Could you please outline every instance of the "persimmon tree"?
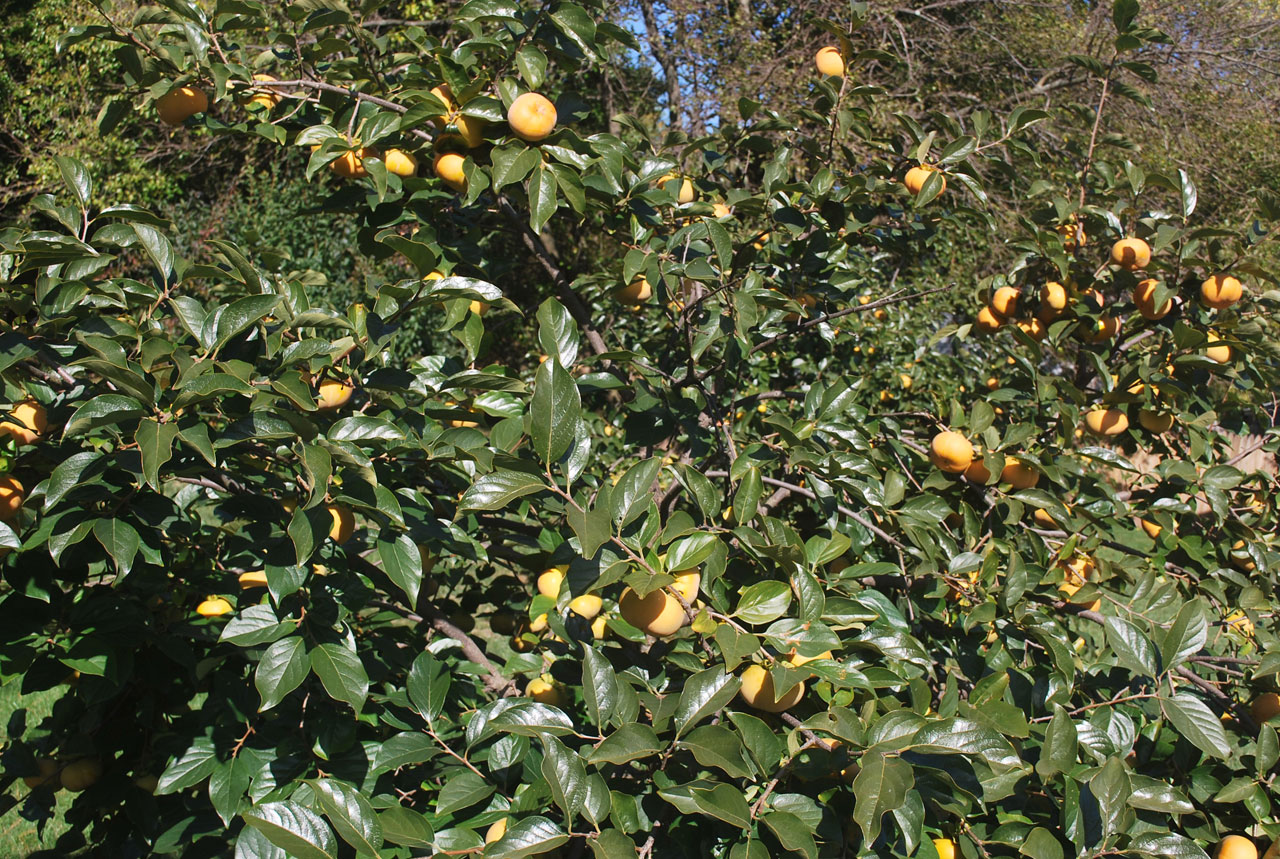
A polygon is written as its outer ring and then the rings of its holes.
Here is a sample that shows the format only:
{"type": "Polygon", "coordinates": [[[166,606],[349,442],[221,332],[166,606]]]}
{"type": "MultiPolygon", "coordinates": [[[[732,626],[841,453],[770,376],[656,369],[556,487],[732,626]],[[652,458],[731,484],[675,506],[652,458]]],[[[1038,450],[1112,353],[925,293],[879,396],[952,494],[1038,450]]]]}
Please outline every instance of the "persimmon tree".
{"type": "Polygon", "coordinates": [[[811,87],[790,106],[740,102],[740,117],[698,140],[619,115],[616,134],[576,84],[627,58],[635,39],[602,3],[472,0],[451,13],[447,31],[361,24],[377,4],[167,0],[125,21],[107,4],[69,39],[111,42],[129,74],[101,126],[137,110],[202,137],[255,135],[308,153],[307,177],[334,189],[326,205],[358,215],[360,251],[403,267],[404,278],[368,283],[364,301],[336,308],[319,300],[321,277],[211,238],[191,260],[176,254],[163,218],[95,195],[86,166],[61,158],[65,193],[36,200],[29,225],[0,230],[7,478],[0,478],[4,679],[28,691],[63,689],[49,719],[19,727],[3,771],[31,787],[23,813],[47,817],[54,789],[79,790],[60,849],[131,855],[340,856],[924,856],[1202,855],[1232,833],[1231,850],[1257,849],[1280,832],[1271,797],[1277,762],[1275,476],[1241,471],[1231,439],[1263,428],[1275,384],[1274,201],[1245,226],[1200,223],[1193,176],[1152,174],[1104,127],[1108,99],[1141,99],[1155,75],[1143,52],[1162,41],[1131,0],[1116,2],[1113,62],[1080,61],[1097,77],[1098,103],[1089,117],[1027,108],[916,120],[877,111],[891,56],[854,47],[864,3],[830,23],[811,87]],[[933,283],[919,266],[958,229],[1014,222],[1008,270],[980,283],[933,283]],[[1088,142],[1076,164],[1043,162],[1027,129],[1060,124],[1088,142]],[[391,347],[408,321],[435,326],[432,352],[404,362],[391,347]],[[1026,206],[997,220],[983,187],[996,183],[1026,206]]]}

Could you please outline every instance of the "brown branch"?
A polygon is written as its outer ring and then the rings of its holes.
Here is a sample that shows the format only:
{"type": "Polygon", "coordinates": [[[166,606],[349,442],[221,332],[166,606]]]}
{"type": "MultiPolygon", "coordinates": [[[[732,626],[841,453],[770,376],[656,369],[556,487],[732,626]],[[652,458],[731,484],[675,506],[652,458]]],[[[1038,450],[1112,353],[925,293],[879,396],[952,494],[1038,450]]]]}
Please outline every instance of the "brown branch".
{"type": "Polygon", "coordinates": [[[420,597],[419,601],[422,605],[422,615],[388,601],[382,600],[370,600],[368,604],[388,610],[416,623],[427,623],[434,629],[459,643],[464,654],[469,660],[485,668],[488,674],[484,681],[485,687],[494,693],[504,693],[514,688],[514,680],[504,676],[498,668],[468,634],[453,624],[441,610],[428,600],[420,597]]]}

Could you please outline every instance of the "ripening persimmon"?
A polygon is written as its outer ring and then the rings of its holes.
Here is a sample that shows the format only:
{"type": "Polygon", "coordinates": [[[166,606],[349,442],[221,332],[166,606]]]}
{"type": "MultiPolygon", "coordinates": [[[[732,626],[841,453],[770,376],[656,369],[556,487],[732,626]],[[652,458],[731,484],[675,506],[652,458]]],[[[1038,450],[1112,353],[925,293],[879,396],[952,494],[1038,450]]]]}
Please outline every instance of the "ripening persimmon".
{"type": "Polygon", "coordinates": [[[435,157],[433,164],[433,169],[435,173],[447,186],[460,193],[466,191],[467,183],[464,167],[466,158],[455,152],[440,152],[435,157]]]}
{"type": "Polygon", "coordinates": [[[557,119],[557,110],[550,100],[538,93],[524,93],[515,99],[508,110],[507,119],[510,127],[515,135],[528,142],[537,142],[546,138],[554,129],[557,119]]]}
{"type": "Polygon", "coordinates": [[[658,179],[657,186],[665,189],[667,183],[678,180],[680,183],[676,194],[677,202],[681,204],[687,204],[693,202],[696,198],[696,190],[691,180],[686,177],[680,177],[673,173],[667,173],[658,179]]]}
{"type": "Polygon", "coordinates": [[[1001,481],[1010,484],[1013,489],[1018,490],[1033,488],[1039,483],[1040,473],[1032,467],[1024,464],[1016,457],[1007,457],[1000,476],[1001,481]]]}
{"type": "Polygon", "coordinates": [[[1207,337],[1209,344],[1205,351],[1206,357],[1220,364],[1228,363],[1233,358],[1233,351],[1231,346],[1221,342],[1220,337],[1214,332],[1208,332],[1207,337]]]}
{"type": "Polygon", "coordinates": [[[963,434],[953,431],[944,431],[936,434],[931,441],[929,456],[934,465],[941,470],[949,473],[958,474],[965,472],[973,461],[974,453],[973,446],[963,434]]]}
{"type": "Polygon", "coordinates": [[[687,618],[686,612],[678,599],[661,589],[655,590],[642,597],[629,587],[622,592],[619,601],[619,610],[624,620],[632,626],[655,636],[668,636],[673,634],[686,624],[687,618]]]}
{"type": "Polygon", "coordinates": [[[1048,333],[1048,329],[1043,320],[1038,317],[1034,317],[1024,320],[1019,320],[1016,324],[1017,328],[1037,342],[1043,341],[1048,333]]]}
{"type": "Polygon", "coordinates": [[[628,285],[621,287],[614,291],[614,297],[623,304],[630,305],[639,305],[649,300],[652,295],[651,285],[643,275],[636,275],[628,285]]]}
{"type": "Polygon", "coordinates": [[[348,404],[353,397],[356,388],[339,380],[327,379],[319,383],[316,406],[318,411],[334,411],[348,404]]]}
{"type": "Polygon", "coordinates": [[[355,526],[354,515],[350,508],[344,505],[331,503],[325,506],[332,520],[329,536],[336,544],[343,544],[353,535],[355,526]]]}
{"type": "Polygon", "coordinates": [[[1243,287],[1241,281],[1231,275],[1219,273],[1208,278],[1201,284],[1200,293],[1202,303],[1209,308],[1219,310],[1229,307],[1241,299],[1243,292],[1243,287]]]}
{"type": "Polygon", "coordinates": [[[818,50],[815,56],[815,65],[820,74],[831,77],[843,77],[845,69],[844,60],[838,48],[834,46],[825,46],[818,50]]]}
{"type": "Polygon", "coordinates": [[[970,464],[962,471],[964,478],[973,483],[980,485],[985,485],[989,482],[991,475],[990,470],[986,463],[985,458],[974,458],[970,464]]]}
{"type": "Polygon", "coordinates": [[[562,708],[566,705],[567,699],[559,685],[540,677],[532,679],[528,684],[525,691],[526,696],[542,704],[562,708]]]}
{"type": "Polygon", "coordinates": [[[402,177],[407,177],[415,175],[418,165],[416,157],[411,153],[400,149],[392,148],[387,151],[383,160],[387,171],[402,177]]]}
{"type": "Polygon", "coordinates": [[[27,399],[16,404],[8,413],[8,420],[0,421],[0,437],[7,435],[11,436],[20,444],[32,444],[44,435],[47,430],[47,413],[44,407],[33,399],[27,399]]]}
{"type": "Polygon", "coordinates": [[[1116,242],[1111,249],[1110,258],[1111,263],[1127,270],[1134,271],[1144,269],[1149,265],[1151,258],[1151,248],[1144,240],[1136,238],[1125,238],[1116,242]]]}
{"type": "Polygon", "coordinates": [[[1082,247],[1087,243],[1087,236],[1082,226],[1075,223],[1067,223],[1057,227],[1056,232],[1062,237],[1064,249],[1069,253],[1074,252],[1077,248],[1082,247]]]}
{"type": "Polygon", "coordinates": [[[1127,431],[1129,423],[1127,415],[1121,409],[1109,408],[1095,408],[1086,413],[1084,421],[1089,431],[1096,435],[1103,436],[1114,436],[1127,431]]]}
{"type": "Polygon", "coordinates": [[[1214,859],[1258,859],[1258,850],[1251,840],[1243,836],[1233,834],[1225,837],[1219,847],[1214,859]]]}
{"type": "Polygon", "coordinates": [[[337,175],[343,178],[362,178],[368,175],[367,169],[364,164],[364,158],[378,155],[376,150],[363,147],[357,150],[349,150],[343,153],[336,159],[330,163],[331,170],[337,175]]]}
{"type": "Polygon", "coordinates": [[[25,500],[25,491],[23,485],[10,474],[0,475],[0,521],[10,523],[17,518],[25,500]]]}
{"type": "Polygon", "coordinates": [[[230,613],[233,609],[230,603],[224,598],[217,596],[211,595],[196,606],[196,612],[203,617],[217,617],[230,613]]]}
{"type": "Polygon", "coordinates": [[[1038,317],[1045,321],[1052,321],[1063,313],[1067,305],[1068,298],[1066,288],[1059,282],[1050,281],[1044,284],[1041,288],[1039,295],[1041,306],[1038,317]]]}
{"type": "Polygon", "coordinates": [[[748,705],[760,710],[774,713],[783,712],[798,704],[805,692],[805,684],[801,682],[784,691],[780,696],[776,692],[774,682],[769,672],[760,665],[753,664],[746,667],[741,674],[741,686],[738,694],[748,705]]]}
{"type": "MultiPolygon", "coordinates": [[[[269,111],[281,102],[281,95],[273,88],[255,88],[251,97],[245,101],[246,107],[269,111]]],[[[264,83],[276,82],[277,78],[269,74],[262,73],[253,75],[252,81],[264,83]]]]}
{"type": "Polygon", "coordinates": [[[938,173],[942,183],[939,195],[946,191],[946,177],[935,167],[931,165],[920,165],[909,169],[904,178],[904,184],[908,191],[914,195],[918,195],[931,174],[938,173]]]}
{"type": "Polygon", "coordinates": [[[1139,312],[1145,319],[1152,320],[1161,319],[1171,311],[1173,303],[1171,298],[1167,298],[1157,308],[1154,297],[1156,289],[1160,286],[1160,281],[1154,278],[1147,278],[1138,282],[1135,286],[1132,294],[1132,298],[1139,312]]]}
{"type": "Polygon", "coordinates": [[[1175,424],[1175,418],[1173,414],[1146,409],[1140,409],[1138,416],[1139,424],[1148,431],[1157,434],[1167,432],[1175,424]]]}
{"type": "Polygon", "coordinates": [[[1250,705],[1250,713],[1256,722],[1265,723],[1280,714],[1280,694],[1273,692],[1267,692],[1258,696],[1250,705]]]}
{"type": "Polygon", "coordinates": [[[980,331],[984,333],[992,333],[998,330],[1004,322],[1004,318],[998,314],[989,306],[984,306],[978,313],[975,322],[975,327],[980,331]]]}
{"type": "Polygon", "coordinates": [[[161,120],[168,125],[180,125],[188,118],[196,114],[205,112],[208,108],[208,98],[205,92],[199,88],[189,85],[184,85],[171,90],[156,101],[156,109],[161,120]]]}

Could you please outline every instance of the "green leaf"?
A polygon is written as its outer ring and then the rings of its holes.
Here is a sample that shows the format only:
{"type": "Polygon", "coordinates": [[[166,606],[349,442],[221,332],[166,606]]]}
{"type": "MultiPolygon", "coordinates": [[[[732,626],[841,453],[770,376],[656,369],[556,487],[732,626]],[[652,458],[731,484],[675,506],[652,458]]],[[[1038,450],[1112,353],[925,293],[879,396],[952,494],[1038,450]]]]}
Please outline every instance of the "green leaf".
{"type": "Polygon", "coordinates": [[[1182,736],[1206,753],[1224,759],[1230,757],[1230,746],[1221,722],[1201,700],[1190,693],[1180,692],[1171,697],[1160,697],[1161,707],[1168,719],[1182,736]]]}
{"type": "Polygon", "coordinates": [[[911,766],[898,757],[891,757],[879,752],[872,751],[863,756],[861,768],[853,784],[855,803],[853,818],[861,828],[868,843],[874,842],[880,833],[883,815],[901,806],[915,782],[911,766]]]}
{"type": "Polygon", "coordinates": [[[912,739],[910,748],[930,753],[957,753],[973,756],[998,769],[1010,769],[1019,767],[1022,761],[1007,740],[997,732],[970,720],[956,717],[928,723],[920,728],[912,739]]]}
{"type": "Polygon", "coordinates": [[[64,437],[69,438],[103,426],[110,426],[131,420],[145,414],[145,409],[135,398],[114,394],[104,394],[93,398],[78,407],[68,422],[64,431],[64,437]]]}
{"type": "Polygon", "coordinates": [[[554,298],[548,298],[538,307],[537,318],[539,324],[538,340],[545,354],[557,360],[560,366],[564,368],[572,367],[577,359],[579,348],[579,333],[577,325],[563,305],[554,298]]]}
{"type": "Polygon", "coordinates": [[[573,441],[581,405],[581,398],[572,376],[554,358],[541,363],[536,375],[530,411],[529,432],[533,450],[548,467],[560,459],[573,441]]]}
{"type": "Polygon", "coordinates": [[[381,823],[371,803],[351,785],[333,778],[321,778],[309,782],[314,788],[322,811],[340,837],[360,853],[376,856],[383,842],[383,833],[381,823]]]}
{"type": "Polygon", "coordinates": [[[588,760],[594,764],[605,763],[620,764],[650,756],[666,748],[666,744],[658,738],[657,734],[651,726],[638,723],[627,723],[604,739],[588,756],[588,760]]]}
{"type": "Polygon", "coordinates": [[[246,823],[259,831],[275,845],[297,859],[337,859],[337,844],[332,832],[322,818],[303,805],[291,800],[263,803],[246,812],[242,816],[246,823]]]}
{"type": "Polygon", "coordinates": [[[780,841],[783,847],[792,852],[802,854],[809,859],[817,859],[818,853],[812,830],[796,815],[785,812],[771,812],[763,815],[761,819],[780,841]]]}
{"type": "Polygon", "coordinates": [[[429,848],[433,846],[435,833],[424,815],[399,805],[395,805],[380,812],[378,816],[385,841],[408,847],[429,848]]]}
{"type": "Polygon", "coordinates": [[[374,757],[372,773],[376,774],[427,761],[437,756],[439,752],[433,740],[423,733],[402,732],[391,737],[379,745],[374,757]]]}
{"type": "Polygon", "coordinates": [[[97,451],[85,451],[71,456],[53,469],[47,484],[43,508],[47,513],[73,489],[87,482],[106,468],[110,461],[97,451]]]}
{"type": "Polygon", "coordinates": [[[1161,859],[1208,859],[1207,854],[1196,842],[1180,834],[1169,832],[1151,832],[1136,836],[1130,843],[1126,851],[1141,856],[1163,857],[1161,859]]]}
{"type": "Polygon", "coordinates": [[[213,741],[206,737],[198,737],[181,756],[171,761],[159,778],[155,794],[162,795],[176,793],[198,785],[210,775],[219,763],[213,741]]]}
{"type": "Polygon", "coordinates": [[[210,775],[208,787],[208,794],[215,811],[223,821],[224,825],[229,826],[236,816],[251,782],[251,773],[247,760],[231,758],[218,766],[210,775]]]}
{"type": "Polygon", "coordinates": [[[552,851],[569,840],[568,836],[553,822],[545,817],[534,815],[520,819],[510,824],[503,838],[487,848],[485,855],[505,859],[521,859],[542,855],[552,851]]]}
{"type": "Polygon", "coordinates": [[[304,681],[311,668],[307,658],[305,640],[295,635],[275,641],[262,655],[255,671],[254,683],[261,697],[259,713],[273,708],[304,681]]]}
{"type": "Polygon", "coordinates": [[[130,572],[133,562],[140,547],[140,538],[133,526],[120,519],[98,519],[93,526],[94,535],[114,561],[118,573],[122,577],[130,572]]]}
{"type": "Polygon", "coordinates": [[[459,504],[460,511],[489,511],[501,509],[517,498],[546,489],[545,481],[540,477],[529,473],[506,470],[498,470],[478,477],[466,491],[459,504]]]}
{"type": "Polygon", "coordinates": [[[681,746],[690,750],[699,764],[705,767],[716,767],[722,770],[732,778],[750,778],[755,772],[747,756],[745,746],[737,734],[730,729],[720,725],[704,725],[694,729],[680,742],[681,746]]]}
{"type": "Polygon", "coordinates": [[[791,589],[787,584],[776,581],[762,581],[748,586],[742,593],[733,615],[748,624],[767,624],[784,615],[791,603],[792,596],[791,589]]]}
{"type": "Polygon", "coordinates": [[[1047,780],[1057,773],[1070,771],[1077,761],[1078,741],[1076,727],[1064,707],[1055,704],[1053,716],[1046,731],[1039,759],[1036,765],[1036,772],[1042,778],[1047,780]]]}
{"type": "Polygon", "coordinates": [[[328,433],[328,439],[335,441],[366,442],[371,441],[397,441],[405,438],[405,432],[391,422],[382,418],[363,415],[356,415],[341,419],[333,424],[328,433]]]}
{"type": "Polygon", "coordinates": [[[457,768],[441,790],[434,812],[439,816],[449,815],[468,808],[484,800],[494,792],[495,787],[480,776],[470,770],[457,768]]]}
{"type": "Polygon", "coordinates": [[[545,165],[541,165],[533,171],[527,185],[530,213],[529,224],[534,232],[540,232],[556,211],[557,205],[556,190],[557,186],[553,172],[545,165]]]}
{"type": "Polygon", "coordinates": [[[64,183],[69,191],[74,195],[79,206],[82,210],[87,208],[92,195],[92,178],[87,168],[80,161],[67,156],[55,155],[54,160],[60,170],[64,183]]]}
{"type": "Polygon", "coordinates": [[[582,760],[579,756],[554,737],[548,735],[543,737],[543,745],[544,753],[541,770],[542,777],[550,788],[553,799],[564,812],[568,821],[572,821],[581,809],[586,796],[587,786],[587,774],[582,760]]]}
{"type": "Polygon", "coordinates": [[[163,281],[167,283],[172,280],[174,269],[174,253],[170,242],[161,231],[147,224],[141,223],[133,223],[131,227],[160,274],[163,281]]]}
{"type": "Polygon", "coordinates": [[[1096,802],[1103,840],[1118,831],[1130,794],[1130,788],[1125,766],[1118,757],[1112,757],[1093,777],[1088,784],[1088,790],[1096,802]]]}
{"type": "Polygon", "coordinates": [[[143,474],[148,484],[155,490],[159,489],[159,469],[172,458],[172,445],[179,431],[175,423],[163,423],[151,418],[145,418],[140,421],[134,438],[141,455],[143,474]]]}
{"type": "Polygon", "coordinates": [[[688,729],[725,706],[737,692],[741,684],[737,677],[726,673],[721,665],[697,673],[686,681],[680,695],[675,714],[676,734],[677,738],[688,729]]]}
{"type": "Polygon", "coordinates": [[[407,605],[412,608],[416,605],[423,576],[423,562],[420,549],[406,533],[394,534],[385,532],[379,534],[377,545],[377,564],[393,583],[403,591],[407,599],[407,605]]]}
{"type": "Polygon", "coordinates": [[[1198,652],[1206,645],[1208,638],[1208,624],[1204,607],[1200,600],[1190,600],[1184,604],[1173,622],[1165,632],[1160,644],[1161,660],[1166,670],[1172,670],[1198,652]]]}
{"type": "Polygon", "coordinates": [[[1119,662],[1138,674],[1156,677],[1161,673],[1159,653],[1150,638],[1136,625],[1121,618],[1109,616],[1105,618],[1105,627],[1108,643],[1119,662]]]}
{"type": "Polygon", "coordinates": [[[582,688],[585,705],[593,724],[598,727],[608,723],[618,705],[620,691],[616,674],[611,663],[595,647],[583,645],[583,681],[582,688]]]}
{"type": "Polygon", "coordinates": [[[612,515],[619,527],[624,527],[640,515],[652,500],[651,489],[661,468],[661,459],[649,458],[631,466],[614,487],[610,502],[612,515]]]}
{"type": "Polygon", "coordinates": [[[227,306],[218,319],[214,347],[215,351],[220,349],[232,338],[245,330],[272,312],[280,302],[281,298],[277,295],[253,295],[237,299],[227,306]]]}
{"type": "Polygon", "coordinates": [[[358,656],[339,644],[325,643],[310,650],[309,657],[312,669],[320,679],[327,693],[334,699],[348,703],[359,713],[368,694],[369,678],[358,656]]]}
{"type": "Polygon", "coordinates": [[[424,651],[414,660],[409,673],[406,686],[407,692],[413,705],[428,723],[432,723],[441,713],[449,692],[452,680],[449,667],[429,652],[424,651]]]}
{"type": "Polygon", "coordinates": [[[751,824],[750,811],[745,798],[741,790],[728,784],[719,784],[708,789],[695,788],[690,791],[691,799],[698,810],[707,815],[717,818],[742,829],[749,828],[751,824]]]}

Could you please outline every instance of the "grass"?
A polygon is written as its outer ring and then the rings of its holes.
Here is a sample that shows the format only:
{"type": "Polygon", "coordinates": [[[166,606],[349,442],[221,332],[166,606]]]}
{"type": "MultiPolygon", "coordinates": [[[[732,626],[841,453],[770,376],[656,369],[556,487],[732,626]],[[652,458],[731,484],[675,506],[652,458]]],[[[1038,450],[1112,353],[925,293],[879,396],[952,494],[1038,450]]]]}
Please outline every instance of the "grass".
{"type": "MultiPolygon", "coordinates": [[[[58,792],[53,818],[45,823],[42,832],[36,823],[21,817],[21,807],[29,791],[18,778],[8,788],[0,799],[0,808],[6,809],[0,816],[0,857],[14,859],[52,848],[58,837],[68,829],[63,817],[74,796],[62,791],[58,792]]],[[[37,725],[51,713],[54,703],[66,691],[60,688],[24,695],[20,691],[20,682],[13,682],[0,688],[0,747],[7,750],[14,738],[9,736],[10,721],[16,710],[25,709],[27,727],[37,725]]]]}

